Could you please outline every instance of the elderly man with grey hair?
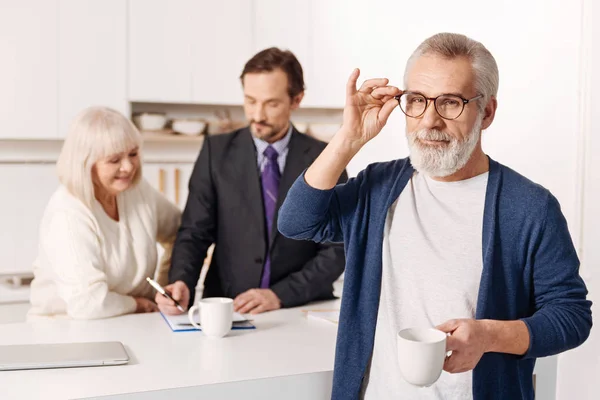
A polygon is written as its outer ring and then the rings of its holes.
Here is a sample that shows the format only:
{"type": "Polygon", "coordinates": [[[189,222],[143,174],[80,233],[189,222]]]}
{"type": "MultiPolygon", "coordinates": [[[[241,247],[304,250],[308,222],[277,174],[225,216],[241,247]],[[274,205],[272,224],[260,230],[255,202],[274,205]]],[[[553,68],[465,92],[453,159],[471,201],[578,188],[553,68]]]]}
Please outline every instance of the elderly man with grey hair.
{"type": "Polygon", "coordinates": [[[292,238],[345,243],[346,271],[336,353],[333,389],[333,399],[534,399],[532,374],[536,359],[572,349],[585,341],[592,327],[591,302],[586,300],[587,289],[579,274],[579,261],[558,202],[549,191],[488,157],[481,148],[481,131],[492,125],[497,107],[498,71],[493,55],[480,43],[459,34],[442,33],[429,38],[418,47],[406,65],[404,90],[388,85],[388,79],[367,79],[357,91],[358,69],[349,78],[342,126],[323,153],[291,188],[281,210],[278,227],[283,234],[292,238]],[[434,327],[448,334],[446,345],[450,355],[444,360],[444,371],[438,381],[426,388],[416,388],[402,380],[396,338],[399,331],[408,327],[434,327]],[[345,184],[335,185],[341,173],[358,151],[381,130],[398,104],[405,115],[410,157],[371,165],[345,184]]]}

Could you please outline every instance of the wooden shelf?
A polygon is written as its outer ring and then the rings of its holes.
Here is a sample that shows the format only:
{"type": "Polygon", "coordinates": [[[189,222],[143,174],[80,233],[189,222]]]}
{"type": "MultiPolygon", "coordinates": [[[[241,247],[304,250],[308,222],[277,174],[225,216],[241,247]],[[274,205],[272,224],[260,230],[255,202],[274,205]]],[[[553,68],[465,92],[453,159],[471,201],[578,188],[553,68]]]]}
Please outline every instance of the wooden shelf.
{"type": "Polygon", "coordinates": [[[185,143],[202,143],[204,139],[204,135],[193,136],[189,136],[180,134],[175,134],[169,131],[141,131],[142,137],[145,142],[154,142],[185,143]]]}

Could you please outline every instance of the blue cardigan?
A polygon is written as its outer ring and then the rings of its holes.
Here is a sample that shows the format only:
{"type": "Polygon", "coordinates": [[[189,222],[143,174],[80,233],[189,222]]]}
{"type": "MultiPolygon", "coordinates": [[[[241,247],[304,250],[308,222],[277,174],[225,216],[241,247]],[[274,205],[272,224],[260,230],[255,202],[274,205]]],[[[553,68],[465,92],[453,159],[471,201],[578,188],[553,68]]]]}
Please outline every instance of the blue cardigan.
{"type": "MultiPolygon", "coordinates": [[[[476,319],[523,320],[529,329],[530,346],[524,356],[495,353],[485,353],[473,372],[473,399],[534,399],[532,375],[536,357],[553,355],[578,346],[587,339],[592,325],[591,302],[586,300],[587,290],[579,274],[579,261],[558,202],[547,190],[491,159],[484,211],[482,249],[483,266],[476,312],[476,319]]],[[[398,197],[414,172],[408,158],[389,162],[370,165],[355,178],[330,190],[318,190],[308,186],[302,174],[291,188],[280,210],[278,228],[286,237],[324,242],[345,242],[346,270],[337,341],[332,399],[357,399],[361,385],[373,348],[381,285],[383,231],[388,209],[398,197]]]]}

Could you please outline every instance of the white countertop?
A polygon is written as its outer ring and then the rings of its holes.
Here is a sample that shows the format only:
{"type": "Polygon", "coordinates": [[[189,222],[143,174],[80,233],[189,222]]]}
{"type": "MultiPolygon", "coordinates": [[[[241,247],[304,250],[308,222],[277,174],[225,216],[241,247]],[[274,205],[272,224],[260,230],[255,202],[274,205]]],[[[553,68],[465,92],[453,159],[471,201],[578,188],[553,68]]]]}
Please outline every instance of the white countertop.
{"type": "Polygon", "coordinates": [[[5,304],[10,304],[17,303],[28,302],[30,295],[30,286],[22,286],[14,287],[6,284],[0,281],[0,305],[5,304]]]}
{"type": "Polygon", "coordinates": [[[0,372],[0,397],[7,399],[20,398],[32,399],[36,398],[53,399],[76,398],[160,390],[328,371],[333,369],[337,325],[326,321],[307,319],[300,309],[324,309],[339,308],[339,300],[312,304],[301,308],[280,310],[252,317],[257,330],[232,331],[225,339],[208,339],[200,332],[172,332],[159,314],[137,314],[102,320],[88,321],[63,320],[47,322],[4,324],[0,326],[0,344],[49,343],[99,341],[122,341],[130,357],[129,365],[117,366],[0,372]]]}

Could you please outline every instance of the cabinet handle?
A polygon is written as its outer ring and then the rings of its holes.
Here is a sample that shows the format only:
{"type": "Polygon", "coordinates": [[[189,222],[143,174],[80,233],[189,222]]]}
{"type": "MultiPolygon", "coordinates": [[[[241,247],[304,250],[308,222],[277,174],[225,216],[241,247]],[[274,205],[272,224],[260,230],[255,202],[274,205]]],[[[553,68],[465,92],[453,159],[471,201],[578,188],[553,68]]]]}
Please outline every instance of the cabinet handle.
{"type": "Polygon", "coordinates": [[[175,196],[175,204],[179,206],[180,194],[180,169],[176,168],[174,172],[174,176],[175,196]]]}
{"type": "Polygon", "coordinates": [[[160,193],[165,194],[165,173],[164,169],[160,168],[159,171],[158,188],[160,193]]]}

